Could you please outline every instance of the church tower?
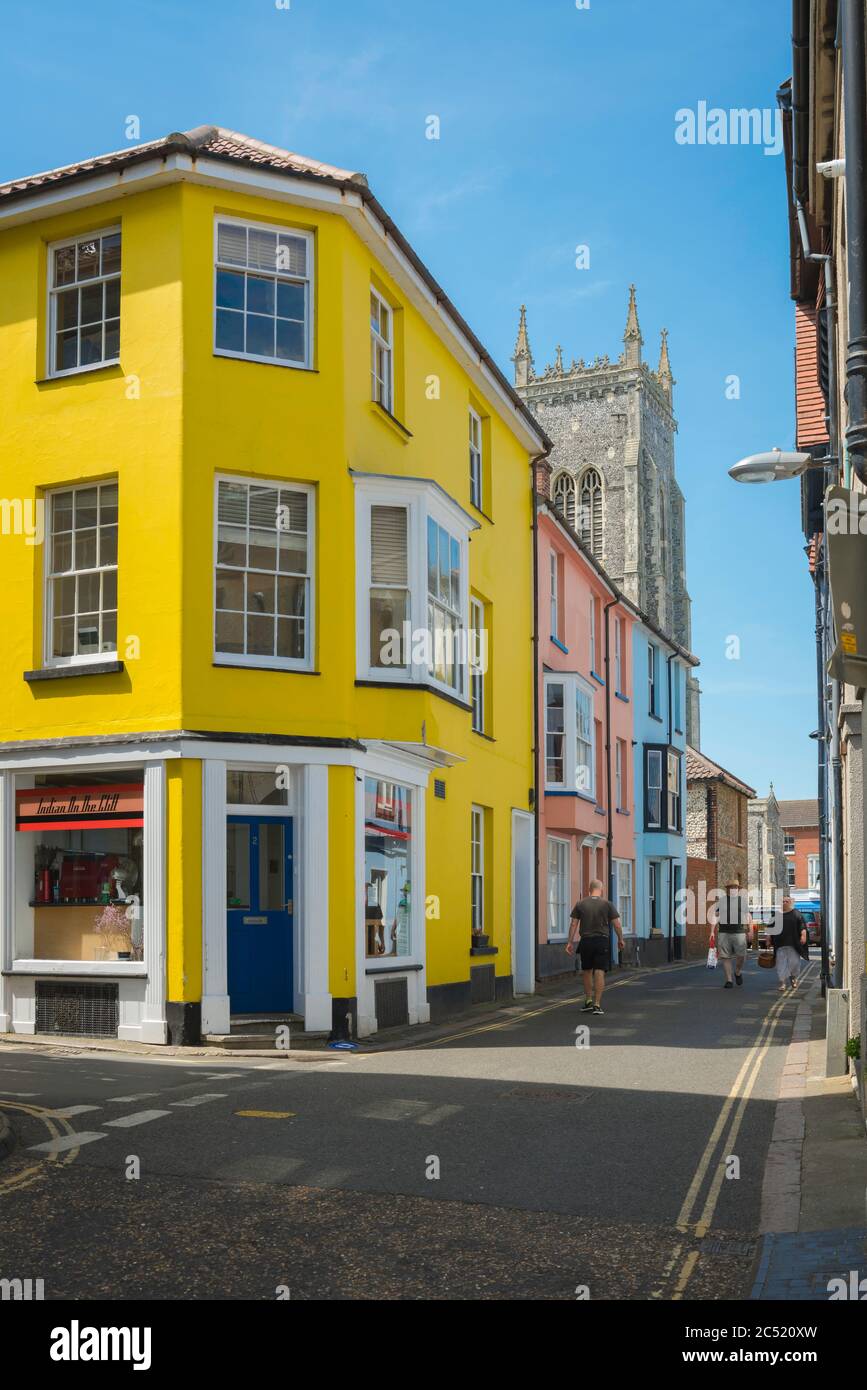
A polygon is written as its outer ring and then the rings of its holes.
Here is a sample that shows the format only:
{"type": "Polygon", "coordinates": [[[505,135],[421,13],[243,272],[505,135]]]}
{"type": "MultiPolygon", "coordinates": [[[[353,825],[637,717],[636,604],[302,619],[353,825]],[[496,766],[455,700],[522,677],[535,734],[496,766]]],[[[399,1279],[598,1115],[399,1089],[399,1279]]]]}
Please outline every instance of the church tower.
{"type": "MultiPolygon", "coordinates": [[[[537,376],[528,338],[526,307],[521,309],[514,361],[516,388],[553,441],[551,498],[604,568],[626,594],[664,633],[691,650],[691,605],[686,583],[685,504],[675,473],[675,439],[677,424],[673,412],[673,377],[666,329],[662,331],[658,369],[654,372],[643,359],[644,341],[639,322],[635,285],[630,287],[623,351],[614,362],[607,356],[564,364],[562,347],[557,347],[555,360],[537,376]]],[[[700,747],[699,686],[690,676],[687,694],[687,736],[692,747],[700,747]]]]}

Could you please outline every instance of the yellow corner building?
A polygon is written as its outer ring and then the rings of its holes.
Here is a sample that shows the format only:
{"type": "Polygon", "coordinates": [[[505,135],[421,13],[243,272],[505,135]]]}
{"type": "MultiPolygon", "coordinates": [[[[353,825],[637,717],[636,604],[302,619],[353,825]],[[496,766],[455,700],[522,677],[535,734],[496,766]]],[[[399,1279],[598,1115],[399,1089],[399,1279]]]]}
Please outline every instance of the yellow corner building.
{"type": "Polygon", "coordinates": [[[105,1035],[153,1043],[191,1044],[265,1021],[343,1039],[434,1019],[533,987],[534,824],[532,464],[551,444],[360,176],[219,128],[205,127],[0,186],[0,583],[5,657],[0,678],[0,1032],[105,1035]]]}

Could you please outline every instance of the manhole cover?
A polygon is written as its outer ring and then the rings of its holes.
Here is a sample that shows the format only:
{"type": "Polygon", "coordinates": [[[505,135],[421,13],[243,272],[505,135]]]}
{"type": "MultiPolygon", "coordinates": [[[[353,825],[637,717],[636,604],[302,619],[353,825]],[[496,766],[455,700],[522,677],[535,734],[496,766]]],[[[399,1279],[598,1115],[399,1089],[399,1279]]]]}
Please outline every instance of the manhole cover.
{"type": "Polygon", "coordinates": [[[559,1102],[566,1101],[574,1103],[583,1103],[590,1099],[592,1093],[571,1088],[565,1089],[560,1089],[525,1087],[518,1086],[500,1094],[500,1098],[511,1098],[541,1102],[559,1102]]]}

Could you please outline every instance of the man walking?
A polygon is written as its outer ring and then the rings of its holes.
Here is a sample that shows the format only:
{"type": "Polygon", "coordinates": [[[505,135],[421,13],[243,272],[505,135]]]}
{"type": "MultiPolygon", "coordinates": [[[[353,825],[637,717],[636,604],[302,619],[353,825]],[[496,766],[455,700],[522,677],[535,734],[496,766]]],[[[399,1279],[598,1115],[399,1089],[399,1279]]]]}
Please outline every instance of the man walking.
{"type": "Polygon", "coordinates": [[[789,893],[785,893],[782,904],[783,910],[782,925],[780,931],[772,936],[772,942],[780,993],[785,993],[788,981],[794,990],[797,986],[801,966],[801,952],[799,948],[805,946],[807,942],[806,922],[802,915],[794,906],[794,901],[789,893]]]}
{"type": "Polygon", "coordinates": [[[718,958],[722,961],[726,977],[724,989],[732,989],[735,984],[743,986],[742,974],[748,945],[752,939],[753,923],[745,897],[737,882],[726,885],[725,896],[711,911],[711,928],[710,947],[717,946],[718,958]]]}
{"type": "Polygon", "coordinates": [[[589,895],[576,903],[571,914],[572,923],[566,949],[568,955],[573,954],[573,938],[579,950],[584,986],[584,1002],[582,1011],[602,1016],[601,1000],[605,983],[605,974],[610,968],[610,929],[613,924],[617,935],[619,948],[622,954],[624,942],[618,909],[602,895],[603,883],[595,878],[589,885],[589,895]]]}

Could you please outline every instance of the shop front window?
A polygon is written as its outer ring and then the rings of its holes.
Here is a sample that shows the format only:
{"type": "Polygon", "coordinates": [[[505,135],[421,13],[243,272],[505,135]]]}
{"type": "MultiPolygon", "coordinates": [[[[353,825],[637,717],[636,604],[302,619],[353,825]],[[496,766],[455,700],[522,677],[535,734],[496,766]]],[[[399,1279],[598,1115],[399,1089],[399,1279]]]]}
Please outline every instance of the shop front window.
{"type": "Polygon", "coordinates": [[[367,957],[405,957],[411,954],[412,854],[412,794],[409,788],[393,783],[367,777],[365,781],[365,936],[367,957]]]}
{"type": "Polygon", "coordinates": [[[102,962],[143,960],[143,874],[144,784],[142,770],[111,774],[18,776],[16,787],[15,882],[15,957],[19,959],[102,962]]]}

